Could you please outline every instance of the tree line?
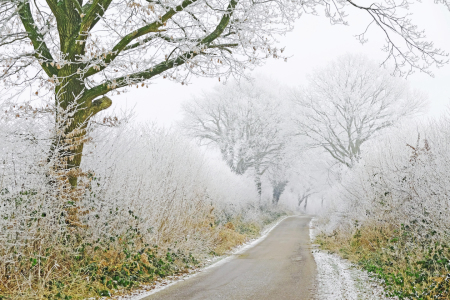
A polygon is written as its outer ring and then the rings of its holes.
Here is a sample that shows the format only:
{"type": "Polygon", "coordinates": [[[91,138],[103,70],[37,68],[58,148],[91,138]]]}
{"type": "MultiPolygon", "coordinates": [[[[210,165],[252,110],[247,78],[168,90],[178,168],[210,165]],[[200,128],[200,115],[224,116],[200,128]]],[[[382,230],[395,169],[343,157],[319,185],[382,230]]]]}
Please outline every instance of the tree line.
{"type": "MultiPolygon", "coordinates": [[[[194,138],[202,145],[212,145],[219,150],[222,158],[235,174],[250,174],[254,179],[257,191],[261,197],[261,178],[265,177],[272,185],[272,204],[278,204],[281,195],[295,173],[300,174],[306,172],[298,168],[297,160],[304,159],[301,154],[308,149],[319,149],[327,153],[332,161],[350,169],[360,158],[363,144],[384,130],[397,124],[407,117],[419,114],[426,108],[427,100],[425,95],[409,86],[406,80],[392,77],[388,71],[378,68],[377,64],[364,56],[348,54],[340,57],[323,68],[315,71],[309,78],[307,85],[301,88],[291,88],[283,86],[268,78],[260,79],[253,82],[235,82],[225,86],[219,85],[212,91],[185,103],[184,108],[185,118],[182,125],[188,135],[194,138]]],[[[308,197],[314,192],[310,186],[298,194],[299,204],[304,203],[306,207],[308,197]]]]}

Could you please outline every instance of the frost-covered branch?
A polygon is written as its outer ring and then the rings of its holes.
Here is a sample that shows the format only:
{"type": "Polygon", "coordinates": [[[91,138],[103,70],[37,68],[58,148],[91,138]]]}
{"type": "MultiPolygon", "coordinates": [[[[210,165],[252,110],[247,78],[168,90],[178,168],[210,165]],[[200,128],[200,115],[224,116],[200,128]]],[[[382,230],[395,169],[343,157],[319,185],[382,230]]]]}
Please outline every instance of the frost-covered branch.
{"type": "Polygon", "coordinates": [[[363,57],[346,55],[340,58],[324,69],[317,71],[311,76],[309,85],[304,91],[295,93],[293,98],[299,109],[296,119],[298,134],[309,138],[311,147],[319,147],[326,150],[334,159],[351,168],[361,155],[361,145],[386,128],[392,126],[403,118],[421,113],[426,104],[426,98],[420,93],[411,89],[403,79],[391,77],[388,72],[378,68],[376,63],[370,61],[363,57]]]}

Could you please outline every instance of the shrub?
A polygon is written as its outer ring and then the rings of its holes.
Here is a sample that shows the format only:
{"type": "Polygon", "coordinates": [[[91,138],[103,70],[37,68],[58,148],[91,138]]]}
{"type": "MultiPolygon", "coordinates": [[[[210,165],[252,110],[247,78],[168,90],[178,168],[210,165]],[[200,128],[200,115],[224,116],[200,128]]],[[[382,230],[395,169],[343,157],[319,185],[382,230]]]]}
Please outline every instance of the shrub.
{"type": "Polygon", "coordinates": [[[450,208],[448,196],[450,192],[450,155],[448,148],[450,137],[448,121],[421,124],[413,129],[406,127],[400,128],[368,144],[361,160],[356,166],[343,175],[341,185],[334,187],[332,192],[336,200],[335,206],[341,209],[330,210],[322,221],[322,233],[317,240],[326,248],[333,250],[354,261],[383,279],[391,295],[397,296],[401,299],[448,299],[449,281],[450,238],[449,234],[450,216],[450,208]]]}
{"type": "Polygon", "coordinates": [[[277,215],[261,208],[251,180],[231,173],[227,167],[205,157],[201,151],[177,134],[151,126],[133,126],[128,124],[112,127],[90,128],[91,141],[86,146],[77,188],[71,188],[65,175],[52,171],[51,164],[54,160],[48,157],[51,141],[50,121],[40,120],[42,127],[32,126],[20,118],[14,118],[7,114],[0,121],[0,137],[1,143],[0,165],[0,299],[83,299],[87,297],[107,296],[122,289],[129,289],[138,284],[151,282],[157,278],[182,273],[198,264],[207,255],[215,250],[221,253],[257,234],[265,220],[264,214],[277,215]]]}

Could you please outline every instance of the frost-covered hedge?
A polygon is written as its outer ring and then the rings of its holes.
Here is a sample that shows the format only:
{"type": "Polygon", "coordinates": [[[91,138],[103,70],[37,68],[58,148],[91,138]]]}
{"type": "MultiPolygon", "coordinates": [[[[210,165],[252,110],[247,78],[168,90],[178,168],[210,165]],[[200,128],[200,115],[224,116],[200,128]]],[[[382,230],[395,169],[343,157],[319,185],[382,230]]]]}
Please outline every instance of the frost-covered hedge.
{"type": "Polygon", "coordinates": [[[83,162],[83,170],[92,170],[94,177],[89,196],[84,198],[84,203],[92,212],[83,218],[93,231],[92,235],[94,239],[113,232],[117,235],[124,235],[130,226],[139,230],[146,244],[165,245],[176,242],[178,246],[191,251],[200,252],[212,247],[213,237],[210,231],[217,221],[223,219],[225,214],[236,216],[240,214],[252,214],[252,207],[256,211],[257,195],[250,179],[232,174],[226,166],[218,162],[208,160],[196,147],[177,134],[153,127],[145,127],[117,129],[95,138],[98,142],[89,146],[87,150],[88,154],[83,162]],[[93,218],[94,211],[99,217],[93,218]]]}
{"type": "Polygon", "coordinates": [[[450,128],[447,121],[410,125],[399,128],[377,139],[368,142],[364,149],[361,161],[353,168],[349,170],[343,175],[341,185],[336,186],[330,194],[334,194],[336,199],[334,208],[340,207],[332,218],[336,220],[330,224],[331,228],[346,225],[353,227],[355,222],[361,224],[369,220],[373,220],[382,223],[414,226],[417,238],[429,238],[431,233],[435,238],[442,238],[447,235],[450,222],[450,153],[449,149],[450,141],[450,128]]]}
{"type": "Polygon", "coordinates": [[[389,296],[396,296],[400,299],[449,299],[450,295],[450,154],[450,130],[448,119],[439,122],[419,123],[399,128],[367,144],[361,160],[355,167],[343,174],[341,183],[333,188],[328,194],[336,201],[320,221],[322,232],[316,240],[326,249],[336,252],[360,265],[384,282],[389,296]]]}
{"type": "Polygon", "coordinates": [[[189,266],[218,247],[223,251],[245,239],[244,230],[253,234],[270,218],[278,214],[272,210],[265,211],[260,205],[252,179],[233,174],[222,162],[207,158],[197,147],[176,133],[155,127],[124,124],[117,127],[97,126],[90,131],[91,140],[86,144],[77,188],[72,188],[56,168],[51,167],[58,161],[50,154],[54,127],[51,111],[46,118],[45,112],[34,113],[33,107],[2,107],[0,122],[0,296],[30,299],[57,295],[74,299],[97,295],[107,295],[111,289],[127,287],[136,282],[146,282],[157,276],[165,276],[189,266]]]}

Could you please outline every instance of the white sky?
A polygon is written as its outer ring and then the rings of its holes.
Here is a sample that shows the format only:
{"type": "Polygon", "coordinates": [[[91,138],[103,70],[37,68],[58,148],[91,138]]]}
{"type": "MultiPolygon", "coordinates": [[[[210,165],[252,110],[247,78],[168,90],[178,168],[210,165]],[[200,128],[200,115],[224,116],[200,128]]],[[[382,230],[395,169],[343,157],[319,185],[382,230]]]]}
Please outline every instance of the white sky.
{"type": "MultiPolygon", "coordinates": [[[[305,83],[305,76],[315,68],[323,66],[340,55],[347,53],[363,53],[381,63],[387,55],[381,49],[384,43],[384,37],[378,28],[372,27],[368,34],[369,42],[363,45],[358,42],[354,36],[362,32],[370,20],[365,12],[354,9],[347,11],[349,15],[349,26],[337,25],[330,25],[329,20],[322,16],[303,15],[297,22],[293,31],[281,37],[279,47],[287,46],[285,53],[292,57],[286,62],[274,59],[268,59],[264,66],[256,68],[252,74],[263,74],[287,85],[294,86],[305,83]]],[[[113,97],[115,109],[134,108],[137,121],[155,122],[160,125],[169,126],[182,118],[181,109],[181,103],[188,100],[193,96],[211,88],[219,83],[217,79],[201,78],[193,78],[188,86],[184,86],[178,83],[161,79],[156,81],[148,88],[131,89],[128,93],[113,97]]],[[[450,13],[444,6],[433,4],[429,1],[425,3],[418,3],[413,6],[414,13],[412,17],[419,28],[425,29],[428,39],[434,42],[436,46],[450,53],[450,13]]],[[[429,116],[436,116],[445,111],[450,100],[450,64],[440,69],[433,68],[434,78],[424,74],[416,73],[408,78],[412,85],[429,95],[430,103],[429,116]]]]}

